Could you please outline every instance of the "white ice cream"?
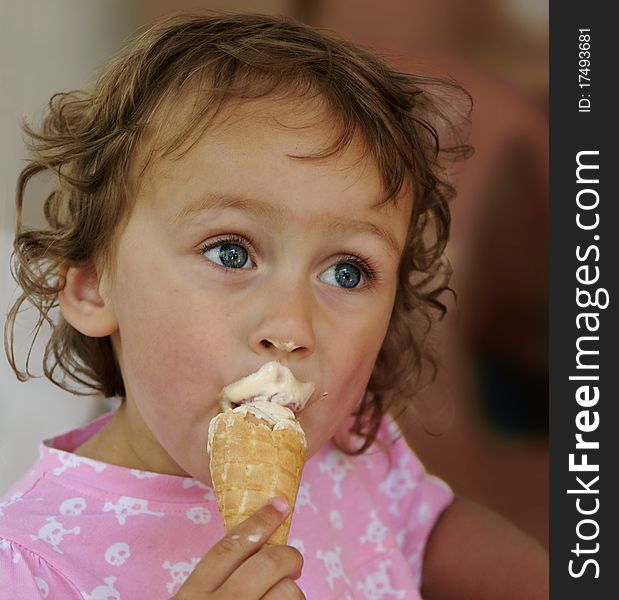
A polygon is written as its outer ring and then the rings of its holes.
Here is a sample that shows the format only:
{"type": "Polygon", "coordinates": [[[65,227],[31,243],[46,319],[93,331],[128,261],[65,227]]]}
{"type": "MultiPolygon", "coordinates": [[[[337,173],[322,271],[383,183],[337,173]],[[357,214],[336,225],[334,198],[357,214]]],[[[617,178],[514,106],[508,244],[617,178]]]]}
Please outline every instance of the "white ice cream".
{"type": "Polygon", "coordinates": [[[223,388],[221,392],[223,409],[231,408],[235,405],[257,402],[262,400],[290,408],[295,413],[301,412],[314,390],[314,384],[310,382],[304,383],[297,380],[289,369],[276,361],[270,361],[264,365],[257,371],[223,388]]]}

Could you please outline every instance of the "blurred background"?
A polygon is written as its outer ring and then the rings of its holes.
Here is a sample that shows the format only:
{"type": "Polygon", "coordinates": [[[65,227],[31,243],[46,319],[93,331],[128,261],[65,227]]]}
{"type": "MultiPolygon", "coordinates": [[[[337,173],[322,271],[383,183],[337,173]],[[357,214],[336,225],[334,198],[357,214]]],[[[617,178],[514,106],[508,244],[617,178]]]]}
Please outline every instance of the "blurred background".
{"type": "MultiPolygon", "coordinates": [[[[0,309],[4,317],[16,293],[9,266],[14,220],[15,181],[27,155],[19,127],[22,117],[37,122],[53,92],[88,86],[103,63],[135,29],[168,12],[192,8],[291,15],[319,28],[330,30],[374,50],[399,69],[443,74],[460,82],[471,92],[475,103],[469,142],[475,146],[475,156],[452,171],[459,194],[452,204],[453,228],[448,253],[455,270],[452,284],[458,295],[457,304],[449,300],[450,313],[437,331],[434,341],[442,362],[436,382],[421,393],[422,421],[407,412],[399,420],[405,436],[430,471],[444,478],[455,490],[500,512],[546,545],[548,541],[548,359],[547,354],[548,208],[548,0],[248,0],[244,1],[134,0],[29,0],[4,0],[0,4],[0,160],[0,309]],[[433,420],[433,407],[455,407],[433,420]]],[[[97,399],[72,397],[42,378],[19,384],[4,358],[0,363],[0,494],[35,461],[39,440],[86,422],[111,406],[97,399]]],[[[25,217],[30,223],[40,222],[40,202],[35,189],[25,217]]],[[[25,350],[29,331],[26,314],[18,331],[18,346],[25,350]]],[[[35,348],[32,365],[40,365],[41,344],[35,348]]]]}

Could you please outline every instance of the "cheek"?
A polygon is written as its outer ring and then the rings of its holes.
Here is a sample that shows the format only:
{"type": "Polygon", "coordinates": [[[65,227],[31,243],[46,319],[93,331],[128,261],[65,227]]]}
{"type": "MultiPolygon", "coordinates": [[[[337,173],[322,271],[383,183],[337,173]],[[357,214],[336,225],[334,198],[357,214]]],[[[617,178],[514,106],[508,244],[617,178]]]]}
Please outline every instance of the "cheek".
{"type": "Polygon", "coordinates": [[[349,345],[346,352],[333,353],[324,374],[324,391],[328,392],[326,396],[317,398],[313,409],[309,410],[302,422],[310,443],[309,454],[313,455],[320,447],[337,433],[350,427],[352,421],[349,417],[354,411],[363,395],[372,372],[376,358],[380,348],[385,327],[364,329],[364,335],[357,336],[355,345],[349,345]]]}
{"type": "Polygon", "coordinates": [[[221,313],[220,303],[212,302],[202,293],[198,295],[188,286],[167,274],[165,269],[153,269],[146,278],[138,268],[127,268],[117,282],[116,302],[119,327],[118,345],[119,357],[128,389],[134,397],[164,398],[172,394],[182,405],[190,405],[199,400],[204,401],[204,383],[210,380],[210,371],[217,372],[218,366],[231,353],[225,344],[230,342],[228,318],[221,313]]]}
{"type": "Polygon", "coordinates": [[[343,372],[350,372],[354,378],[356,369],[359,375],[371,371],[388,329],[393,306],[391,295],[386,295],[381,302],[377,303],[367,312],[344,321],[333,322],[323,334],[328,342],[328,352],[331,364],[338,364],[343,372]]]}
{"type": "Polygon", "coordinates": [[[351,415],[364,393],[386,333],[389,323],[392,305],[387,299],[382,306],[376,308],[371,318],[359,319],[337,330],[337,334],[331,329],[328,347],[323,365],[324,381],[324,391],[328,392],[327,397],[316,399],[317,406],[306,415],[306,419],[301,422],[306,429],[310,443],[310,455],[314,454],[322,444],[338,433],[348,429],[352,423],[351,415]],[[338,335],[342,340],[341,344],[334,343],[332,335],[338,335]]]}

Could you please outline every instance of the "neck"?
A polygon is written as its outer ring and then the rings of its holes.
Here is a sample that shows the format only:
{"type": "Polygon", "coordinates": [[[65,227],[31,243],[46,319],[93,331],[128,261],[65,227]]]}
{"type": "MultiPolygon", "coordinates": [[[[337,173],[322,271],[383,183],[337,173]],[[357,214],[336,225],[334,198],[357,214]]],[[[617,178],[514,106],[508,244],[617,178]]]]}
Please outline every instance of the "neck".
{"type": "Polygon", "coordinates": [[[74,451],[76,455],[127,468],[182,476],[187,475],[172,460],[168,455],[157,460],[150,459],[153,455],[158,456],[162,451],[152,453],[148,451],[154,442],[150,433],[141,418],[137,419],[132,419],[129,414],[133,412],[125,399],[110,421],[98,432],[74,451]]]}

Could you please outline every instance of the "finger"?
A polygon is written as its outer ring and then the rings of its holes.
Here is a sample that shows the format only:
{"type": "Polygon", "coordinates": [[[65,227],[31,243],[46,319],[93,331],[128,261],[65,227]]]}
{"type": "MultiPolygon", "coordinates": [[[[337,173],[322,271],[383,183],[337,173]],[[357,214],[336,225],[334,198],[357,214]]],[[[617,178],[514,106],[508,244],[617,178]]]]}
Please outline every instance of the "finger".
{"type": "Polygon", "coordinates": [[[254,597],[261,598],[282,580],[287,579],[292,580],[299,577],[303,566],[303,557],[297,549],[290,546],[275,546],[264,548],[259,552],[251,556],[243,563],[239,567],[218,590],[225,598],[245,598],[254,597]]]}
{"type": "Polygon", "coordinates": [[[183,587],[203,593],[211,592],[219,588],[238,567],[249,557],[257,552],[286,518],[290,511],[288,503],[282,498],[274,498],[248,518],[231,530],[209,550],[195,568],[183,587]]]}
{"type": "Polygon", "coordinates": [[[286,578],[281,580],[266,593],[261,600],[306,600],[306,596],[296,583],[292,579],[286,578]]]}

